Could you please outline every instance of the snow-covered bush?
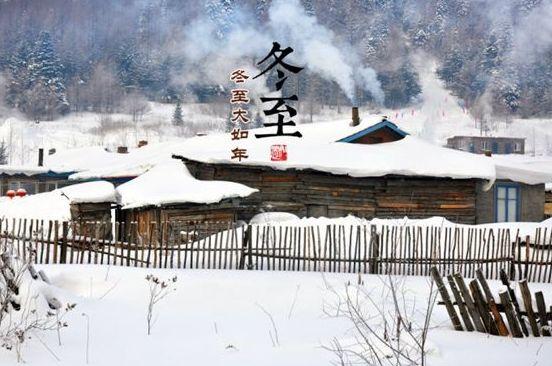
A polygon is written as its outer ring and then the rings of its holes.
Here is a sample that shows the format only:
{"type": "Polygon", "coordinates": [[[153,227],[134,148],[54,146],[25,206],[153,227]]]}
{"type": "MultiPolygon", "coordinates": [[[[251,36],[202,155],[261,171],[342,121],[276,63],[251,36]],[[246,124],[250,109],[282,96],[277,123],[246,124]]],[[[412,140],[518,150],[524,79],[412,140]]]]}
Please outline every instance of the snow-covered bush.
{"type": "Polygon", "coordinates": [[[58,341],[61,345],[61,329],[68,325],[63,318],[66,313],[74,308],[76,304],[68,304],[64,307],[60,301],[54,296],[54,290],[45,274],[41,271],[37,273],[30,260],[22,260],[9,251],[2,251],[0,255],[0,346],[8,350],[12,350],[16,352],[18,362],[23,362],[22,349],[24,342],[32,337],[35,332],[50,331],[57,332],[58,341]]]}

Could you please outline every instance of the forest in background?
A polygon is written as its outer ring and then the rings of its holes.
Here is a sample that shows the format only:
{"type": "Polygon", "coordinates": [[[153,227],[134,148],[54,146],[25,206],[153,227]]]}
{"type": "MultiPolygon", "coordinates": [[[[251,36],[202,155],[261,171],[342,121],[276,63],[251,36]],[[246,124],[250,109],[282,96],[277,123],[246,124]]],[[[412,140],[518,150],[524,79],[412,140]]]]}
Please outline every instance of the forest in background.
{"type": "Polygon", "coordinates": [[[283,44],[293,46],[306,70],[286,82],[284,93],[296,93],[303,107],[313,109],[322,104],[384,105],[389,108],[400,108],[416,102],[421,91],[419,77],[412,62],[418,54],[438,61],[438,75],[449,89],[475,114],[530,117],[551,115],[552,109],[552,4],[544,0],[300,0],[205,0],[79,0],[5,0],[0,2],[0,98],[7,107],[16,109],[33,119],[51,120],[69,112],[89,111],[101,113],[121,112],[140,114],[148,100],[162,102],[219,102],[227,100],[227,64],[246,62],[252,65],[259,56],[268,52],[275,34],[283,44]],[[330,52],[339,50],[337,59],[344,65],[323,65],[327,45],[330,52]],[[352,88],[347,78],[357,79],[357,73],[363,77],[352,88]],[[312,55],[312,45],[321,45],[322,53],[312,55]],[[310,29],[314,32],[305,36],[309,43],[301,44],[303,34],[310,29]]]}

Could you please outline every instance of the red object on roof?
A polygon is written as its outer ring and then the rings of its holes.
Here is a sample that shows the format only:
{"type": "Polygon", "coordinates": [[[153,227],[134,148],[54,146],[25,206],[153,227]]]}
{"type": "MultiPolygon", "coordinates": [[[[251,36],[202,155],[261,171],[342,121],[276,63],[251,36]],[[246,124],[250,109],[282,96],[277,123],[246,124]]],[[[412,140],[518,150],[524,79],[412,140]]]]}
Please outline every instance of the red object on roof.
{"type": "Polygon", "coordinates": [[[26,190],[22,188],[18,189],[16,193],[18,195],[16,196],[23,197],[27,195],[27,194],[26,190]]]}
{"type": "Polygon", "coordinates": [[[15,190],[9,190],[6,192],[6,196],[10,198],[14,198],[16,195],[16,194],[15,190]]]}

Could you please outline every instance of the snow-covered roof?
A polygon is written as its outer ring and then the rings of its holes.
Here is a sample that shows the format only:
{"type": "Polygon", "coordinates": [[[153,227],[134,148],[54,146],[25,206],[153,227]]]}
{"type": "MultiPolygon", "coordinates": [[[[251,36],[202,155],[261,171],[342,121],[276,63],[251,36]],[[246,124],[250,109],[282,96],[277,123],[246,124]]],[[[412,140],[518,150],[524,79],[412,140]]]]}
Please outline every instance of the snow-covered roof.
{"type": "MultiPolygon", "coordinates": [[[[124,154],[107,151],[102,147],[98,146],[94,146],[60,151],[45,157],[45,164],[52,172],[79,172],[100,169],[107,166],[117,166],[129,160],[128,154],[124,154]]],[[[131,173],[130,176],[136,176],[131,173]]]]}
{"type": "Polygon", "coordinates": [[[544,172],[534,167],[451,149],[435,145],[413,136],[407,136],[397,141],[378,144],[352,144],[335,141],[345,136],[349,136],[366,128],[366,123],[373,119],[354,128],[349,127],[347,121],[301,125],[297,127],[302,133],[304,138],[287,137],[268,139],[256,139],[251,131],[249,138],[233,142],[228,134],[211,135],[189,139],[185,144],[178,146],[174,153],[187,159],[206,163],[227,164],[237,163],[232,157],[231,150],[238,146],[247,150],[248,159],[242,160],[239,164],[268,166],[275,169],[311,169],[336,174],[341,174],[356,177],[374,177],[388,175],[423,176],[462,179],[478,178],[492,182],[497,179],[505,179],[528,184],[536,184],[552,182],[552,171],[544,172]],[[270,161],[270,145],[274,144],[287,144],[288,161],[270,161]]]}
{"type": "MultiPolygon", "coordinates": [[[[86,147],[59,151],[51,155],[44,156],[44,162],[43,167],[27,165],[22,166],[18,165],[0,165],[0,174],[15,175],[23,175],[32,176],[40,174],[68,174],[81,172],[91,170],[101,169],[107,166],[119,166],[122,164],[127,164],[129,160],[128,154],[122,154],[114,152],[110,152],[99,146],[94,146],[90,147],[86,147]]],[[[137,172],[128,172],[128,176],[136,176],[144,171],[140,170],[137,172]]],[[[116,177],[123,176],[126,172],[121,171],[116,177]]]]}
{"type": "Polygon", "coordinates": [[[95,182],[90,182],[72,185],[58,189],[63,195],[69,199],[70,203],[96,203],[109,202],[113,203],[117,202],[114,184],[104,181],[93,181],[95,182]]]}
{"type": "MultiPolygon", "coordinates": [[[[289,137],[256,139],[254,135],[261,130],[249,130],[249,138],[233,141],[229,133],[222,133],[177,140],[130,150],[128,154],[109,153],[98,147],[59,152],[47,158],[48,167],[53,170],[72,170],[78,172],[71,175],[70,179],[81,180],[139,176],[157,165],[170,162],[173,154],[201,162],[223,164],[237,163],[231,156],[231,150],[237,147],[247,149],[248,159],[242,160],[239,164],[268,166],[277,169],[310,169],[337,174],[344,174],[357,177],[371,177],[388,175],[423,176],[463,179],[474,178],[487,180],[491,182],[497,179],[508,179],[529,184],[552,182],[552,172],[542,172],[536,167],[505,162],[492,158],[437,146],[413,136],[408,136],[398,141],[374,145],[352,144],[336,141],[360,132],[381,121],[381,116],[371,115],[363,118],[362,123],[353,127],[344,119],[330,122],[300,125],[295,128],[303,134],[302,138],[289,137]],[[287,144],[288,162],[274,162],[270,160],[270,148],[271,144],[287,144]]],[[[272,132],[274,128],[268,128],[263,130],[272,132]]]]}
{"type": "Polygon", "coordinates": [[[152,206],[160,206],[165,204],[188,203],[208,204],[220,202],[224,199],[249,196],[257,190],[238,183],[223,181],[204,181],[195,179],[180,161],[173,160],[157,166],[140,176],[118,187],[117,192],[118,200],[124,209],[152,206]]]}
{"type": "Polygon", "coordinates": [[[493,155],[492,160],[496,167],[497,175],[497,179],[508,179],[514,181],[530,184],[539,184],[552,182],[552,159],[545,157],[533,157],[528,155],[512,154],[507,155],[493,155]]]}
{"type": "Polygon", "coordinates": [[[44,167],[21,165],[0,165],[0,174],[11,175],[9,176],[16,175],[21,175],[32,176],[40,174],[44,174],[49,172],[49,169],[44,167]]]}
{"type": "Polygon", "coordinates": [[[383,129],[387,129],[393,132],[399,136],[403,137],[408,135],[408,133],[402,130],[395,124],[384,118],[382,121],[346,137],[340,139],[339,142],[352,142],[365,136],[380,130],[383,129]]]}
{"type": "MultiPolygon", "coordinates": [[[[238,144],[247,150],[249,158],[239,163],[244,165],[265,166],[280,170],[293,169],[303,170],[308,169],[356,177],[375,177],[389,175],[420,176],[456,178],[460,179],[475,178],[494,180],[495,176],[494,164],[482,157],[432,145],[414,137],[407,136],[401,140],[387,143],[367,145],[336,142],[313,144],[296,139],[284,138],[278,141],[287,145],[288,160],[283,162],[270,160],[270,143],[252,138],[238,144]]],[[[209,146],[207,151],[202,151],[186,148],[180,155],[188,159],[205,163],[236,164],[235,160],[231,159],[231,151],[236,142],[230,142],[228,137],[212,136],[201,145],[209,146]]]]}
{"type": "Polygon", "coordinates": [[[76,184],[49,192],[21,197],[16,197],[12,199],[5,197],[0,197],[0,217],[41,219],[46,220],[71,220],[70,203],[85,203],[116,202],[115,189],[111,183],[103,181],[76,184]]]}

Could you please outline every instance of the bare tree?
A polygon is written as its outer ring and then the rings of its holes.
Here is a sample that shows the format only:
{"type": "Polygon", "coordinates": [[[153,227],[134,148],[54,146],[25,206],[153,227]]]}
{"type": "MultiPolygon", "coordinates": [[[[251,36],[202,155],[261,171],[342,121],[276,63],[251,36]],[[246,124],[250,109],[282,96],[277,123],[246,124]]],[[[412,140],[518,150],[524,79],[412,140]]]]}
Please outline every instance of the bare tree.
{"type": "Polygon", "coordinates": [[[126,97],[123,102],[124,106],[123,110],[128,113],[131,114],[133,122],[137,122],[142,120],[144,114],[149,110],[149,106],[146,98],[138,92],[134,91],[129,93],[126,97]]]}
{"type": "Polygon", "coordinates": [[[89,110],[101,113],[112,113],[120,110],[122,101],[124,97],[124,91],[120,86],[117,78],[111,68],[104,63],[99,63],[94,69],[88,81],[84,81],[79,78],[73,81],[72,85],[68,89],[68,95],[71,100],[75,110],[89,110]]]}

